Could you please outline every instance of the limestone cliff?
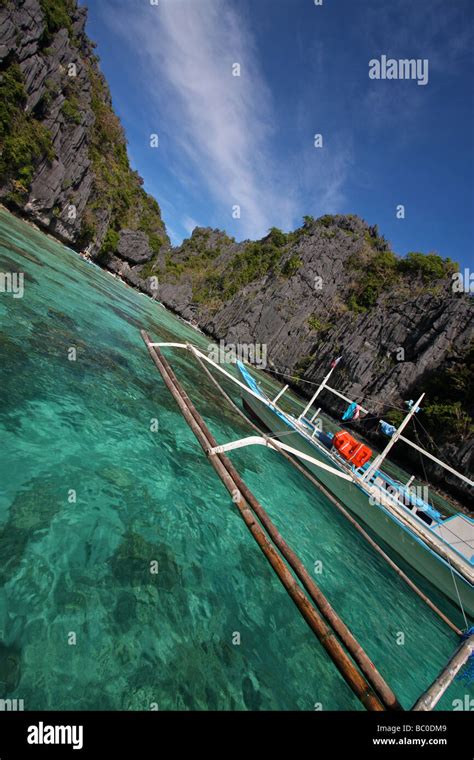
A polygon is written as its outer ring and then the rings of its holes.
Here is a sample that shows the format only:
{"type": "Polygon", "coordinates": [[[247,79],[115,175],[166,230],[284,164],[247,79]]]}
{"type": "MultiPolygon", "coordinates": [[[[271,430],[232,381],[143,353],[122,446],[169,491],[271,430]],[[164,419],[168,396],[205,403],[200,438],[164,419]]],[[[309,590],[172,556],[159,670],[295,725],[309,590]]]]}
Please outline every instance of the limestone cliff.
{"type": "Polygon", "coordinates": [[[18,210],[59,238],[79,249],[87,248],[94,256],[107,257],[109,250],[126,249],[132,232],[134,245],[141,250],[140,262],[152,258],[168,240],[157,202],[143,190],[141,177],[130,168],[125,137],[120,123],[113,110],[108,86],[100,71],[93,44],[85,35],[86,9],[77,7],[75,0],[0,0],[0,200],[14,210],[18,210]]]}

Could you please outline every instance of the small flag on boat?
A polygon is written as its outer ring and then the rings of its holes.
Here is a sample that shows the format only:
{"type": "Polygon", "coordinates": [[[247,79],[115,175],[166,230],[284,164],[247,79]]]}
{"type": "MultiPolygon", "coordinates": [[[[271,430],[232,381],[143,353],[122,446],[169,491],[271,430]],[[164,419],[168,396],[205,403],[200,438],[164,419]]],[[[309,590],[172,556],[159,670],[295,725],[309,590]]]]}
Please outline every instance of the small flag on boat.
{"type": "Polygon", "coordinates": [[[334,359],[331,363],[331,368],[335,368],[340,361],[342,357],[342,356],[337,357],[339,358],[334,359]]]}

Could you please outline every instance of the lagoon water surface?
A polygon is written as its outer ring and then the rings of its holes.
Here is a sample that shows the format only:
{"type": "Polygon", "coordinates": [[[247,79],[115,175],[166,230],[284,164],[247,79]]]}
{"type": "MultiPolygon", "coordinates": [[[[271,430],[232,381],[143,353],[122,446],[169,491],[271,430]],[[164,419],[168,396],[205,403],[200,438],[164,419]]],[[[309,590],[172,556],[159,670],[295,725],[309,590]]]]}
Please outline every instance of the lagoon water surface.
{"type": "MultiPolygon", "coordinates": [[[[0,272],[24,272],[24,298],[0,292],[0,698],[24,699],[25,709],[225,710],[362,709],[307,626],[268,565],[166,389],[139,335],[141,327],[160,340],[190,340],[204,348],[209,341],[159,306],[3,210],[0,214],[0,272]],[[150,572],[151,563],[158,563],[158,573],[150,572]]],[[[234,463],[309,570],[323,568],[316,580],[396,692],[404,707],[409,707],[439,672],[457,645],[456,637],[397,577],[314,488],[275,453],[257,447],[232,454],[234,463]]],[[[216,389],[187,355],[167,351],[178,376],[220,442],[245,435],[250,429],[216,394],[216,389]]],[[[452,709],[453,701],[474,692],[462,679],[451,687],[437,708],[452,709]]],[[[441,602],[459,622],[453,607],[441,602]]]]}

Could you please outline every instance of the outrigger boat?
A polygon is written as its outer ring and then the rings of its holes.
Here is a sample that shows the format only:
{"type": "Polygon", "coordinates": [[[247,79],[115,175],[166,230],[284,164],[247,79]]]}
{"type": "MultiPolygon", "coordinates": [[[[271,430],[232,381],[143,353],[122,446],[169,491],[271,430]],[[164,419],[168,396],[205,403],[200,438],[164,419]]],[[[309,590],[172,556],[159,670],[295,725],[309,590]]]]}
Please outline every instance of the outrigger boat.
{"type": "MultiPolygon", "coordinates": [[[[275,449],[275,445],[298,459],[328,490],[410,565],[461,609],[468,629],[467,615],[474,620],[474,520],[461,512],[445,517],[411,488],[413,477],[405,485],[391,477],[380,468],[392,447],[400,439],[472,487],[474,482],[401,434],[419,409],[424,394],[411,406],[399,428],[393,431],[385,449],[374,458],[369,447],[354,440],[348,431],[342,430],[333,435],[321,432],[317,423],[320,408],[310,418],[306,416],[323,389],[354,405],[351,399],[327,384],[335,367],[336,361],[298,418],[284,411],[276,403],[288,389],[286,385],[272,400],[267,396],[242,362],[236,362],[241,378],[237,378],[196,347],[188,343],[159,342],[148,346],[177,348],[189,350],[243,390],[244,408],[255,416],[273,436],[253,435],[218,446],[208,452],[212,455],[252,445],[262,445],[275,449]]],[[[359,405],[363,414],[368,411],[359,405]]]]}
{"type": "MultiPolygon", "coordinates": [[[[335,366],[328,373],[301,414],[297,418],[279,408],[277,402],[289,386],[284,387],[272,401],[267,397],[244,365],[238,361],[239,372],[252,393],[243,398],[244,405],[279,441],[279,446],[300,457],[307,468],[341,501],[405,560],[467,614],[474,619],[474,520],[462,513],[446,517],[420,496],[417,489],[411,487],[414,478],[403,484],[384,472],[380,467],[391,449],[399,439],[411,446],[471,486],[474,482],[402,435],[403,430],[418,411],[424,394],[411,407],[398,429],[393,428],[389,442],[383,451],[371,461],[372,451],[368,446],[355,440],[348,431],[342,430],[334,434],[322,432],[318,423],[320,408],[308,419],[308,413],[322,390],[326,390],[355,406],[354,402],[327,384],[335,366]],[[329,462],[334,468],[323,467],[329,462]],[[292,446],[285,445],[290,438],[292,446]]],[[[232,443],[224,449],[236,448],[232,443]]],[[[366,409],[359,406],[360,411],[367,413],[366,409]]]]}
{"type": "MultiPolygon", "coordinates": [[[[230,495],[245,524],[271,567],[311,630],[324,648],[353,692],[367,709],[373,711],[404,710],[397,697],[355,637],[307,571],[295,552],[287,543],[272,520],[223,451],[257,443],[262,443],[283,455],[303,473],[303,468],[289,457],[280,444],[268,436],[258,435],[220,446],[179,381],[168,361],[161,351],[162,347],[184,348],[193,353],[204,371],[223,396],[239,415],[245,417],[243,412],[204,365],[204,359],[252,396],[270,407],[272,403],[254,384],[250,374],[251,387],[233,376],[191,344],[165,343],[153,343],[145,330],[141,330],[141,335],[154,363],[189,427],[230,495]]],[[[322,487],[313,476],[306,472],[304,473],[347,518],[408,585],[452,631],[461,637],[462,642],[439,675],[417,700],[412,709],[416,711],[433,709],[450,684],[474,654],[474,629],[467,626],[464,632],[429,599],[392,560],[328,490],[322,487]]],[[[317,464],[328,471],[335,468],[321,462],[317,464]]],[[[315,462],[315,458],[299,453],[301,458],[315,462]]],[[[469,668],[463,676],[469,677],[469,668]]],[[[347,449],[341,441],[341,449],[347,449]]],[[[258,433],[259,427],[252,425],[258,433]]]]}

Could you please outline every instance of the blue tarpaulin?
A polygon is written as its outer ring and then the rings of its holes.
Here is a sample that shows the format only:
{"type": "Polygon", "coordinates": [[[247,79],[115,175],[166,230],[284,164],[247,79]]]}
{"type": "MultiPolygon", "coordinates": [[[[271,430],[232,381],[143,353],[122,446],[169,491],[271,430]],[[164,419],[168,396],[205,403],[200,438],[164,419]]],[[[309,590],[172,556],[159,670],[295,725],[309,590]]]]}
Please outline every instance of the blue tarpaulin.
{"type": "Polygon", "coordinates": [[[390,437],[396,432],[396,428],[392,425],[382,420],[380,422],[380,427],[383,433],[388,436],[390,437]]]}

